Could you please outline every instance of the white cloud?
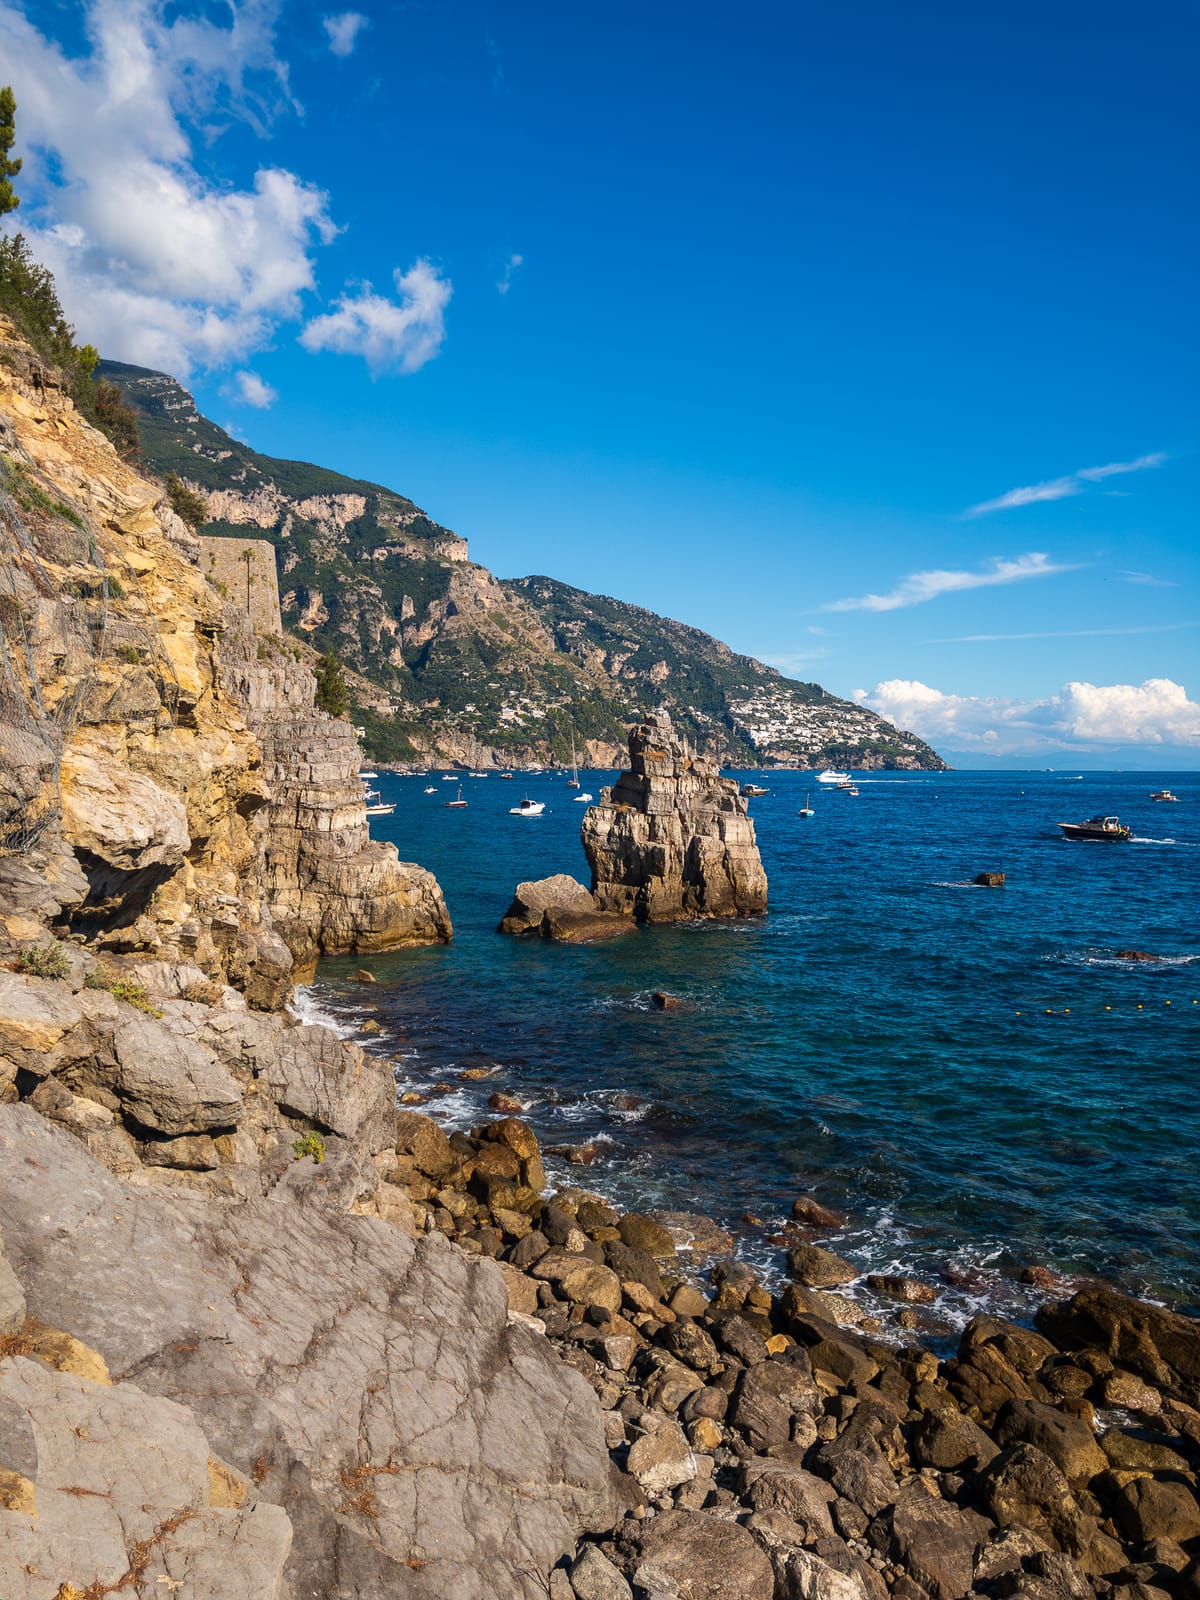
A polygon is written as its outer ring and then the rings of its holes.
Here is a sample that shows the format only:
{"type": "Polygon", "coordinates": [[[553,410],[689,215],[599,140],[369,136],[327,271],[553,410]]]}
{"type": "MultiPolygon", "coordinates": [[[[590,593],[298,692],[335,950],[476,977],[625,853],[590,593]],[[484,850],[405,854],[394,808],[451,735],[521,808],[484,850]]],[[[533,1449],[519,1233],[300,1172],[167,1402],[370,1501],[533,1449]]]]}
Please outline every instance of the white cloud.
{"type": "Polygon", "coordinates": [[[248,189],[223,186],[202,175],[193,162],[188,123],[237,116],[260,128],[291,106],[286,69],[273,52],[274,6],[254,0],[223,12],[227,25],[182,17],[168,23],[154,0],[93,0],[86,15],[91,54],[73,59],[10,6],[0,3],[0,53],[18,101],[27,203],[21,218],[35,253],[54,272],[65,308],[83,337],[109,354],[188,375],[193,366],[233,363],[267,343],[277,323],[300,315],[302,296],[315,286],[311,246],[334,237],[324,192],[284,169],[262,168],[248,189]]]}
{"type": "Polygon", "coordinates": [[[356,12],[347,12],[324,17],[322,24],[328,37],[330,50],[333,55],[344,58],[352,55],[360,31],[369,25],[368,17],[356,12]]]}
{"type": "Polygon", "coordinates": [[[277,391],[268,384],[257,373],[247,370],[241,370],[234,375],[235,396],[243,403],[259,409],[268,409],[278,397],[277,391]]]}
{"type": "Polygon", "coordinates": [[[1015,488],[994,499],[969,507],[964,515],[973,517],[1041,502],[1057,500],[1081,494],[1087,484],[1101,482],[1113,476],[1140,471],[1162,465],[1167,459],[1165,452],[1154,452],[1126,462],[1117,462],[1078,470],[1070,474],[1038,484],[1015,488]]]}
{"type": "Polygon", "coordinates": [[[1156,587],[1179,587],[1174,580],[1163,579],[1151,574],[1133,570],[1120,570],[1117,575],[1125,582],[1138,585],[1156,587]]]}
{"type": "Polygon", "coordinates": [[[1127,746],[1200,746],[1200,704],[1190,701],[1182,684],[1161,677],[1136,684],[1095,685],[1077,681],[1067,683],[1057,694],[1038,700],[949,694],[916,680],[886,680],[870,691],[856,690],[853,697],[900,727],[911,730],[934,744],[999,755],[1021,751],[1094,750],[1127,746]]]}
{"type": "Polygon", "coordinates": [[[515,253],[509,257],[504,266],[502,278],[496,283],[497,291],[504,296],[508,293],[512,285],[514,273],[524,262],[523,254],[515,253]]]}
{"type": "Polygon", "coordinates": [[[943,594],[1006,584],[1076,570],[1072,565],[1051,562],[1045,553],[1035,552],[1013,558],[994,558],[980,571],[933,570],[911,574],[887,594],[873,594],[836,601],[822,607],[826,612],[862,611],[885,612],[927,602],[943,594]]]}
{"type": "Polygon", "coordinates": [[[395,268],[393,276],[399,298],[397,302],[374,293],[370,285],[364,283],[356,294],[345,294],[336,303],[335,310],[312,319],[299,335],[300,343],[312,353],[324,350],[363,355],[374,373],[392,368],[409,374],[438,354],[445,335],[444,312],[452,293],[452,286],[429,261],[421,259],[406,274],[395,268]]]}

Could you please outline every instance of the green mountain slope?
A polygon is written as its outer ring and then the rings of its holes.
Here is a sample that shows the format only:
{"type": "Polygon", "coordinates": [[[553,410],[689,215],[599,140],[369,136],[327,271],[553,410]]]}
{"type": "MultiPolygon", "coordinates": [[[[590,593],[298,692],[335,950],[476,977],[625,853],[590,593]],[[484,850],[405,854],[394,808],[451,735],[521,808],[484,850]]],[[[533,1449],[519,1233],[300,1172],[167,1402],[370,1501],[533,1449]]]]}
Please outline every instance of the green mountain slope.
{"type": "Polygon", "coordinates": [[[206,496],[211,519],[202,534],[266,538],[276,546],[284,626],[319,649],[331,649],[373,687],[372,706],[357,713],[368,727],[368,747],[377,759],[414,756],[479,764],[568,759],[574,740],[582,759],[599,766],[618,759],[627,725],[647,709],[664,705],[689,739],[727,764],[941,768],[944,763],[927,745],[862,708],[828,694],[818,685],[795,682],[700,631],[614,599],[589,594],[540,575],[503,582],[468,558],[468,543],[398,493],[321,467],[263,456],[237,441],[199,413],[190,394],[165,374],[105,361],[102,375],[119,385],[139,416],[143,458],[156,472],[172,472],[206,496]]]}

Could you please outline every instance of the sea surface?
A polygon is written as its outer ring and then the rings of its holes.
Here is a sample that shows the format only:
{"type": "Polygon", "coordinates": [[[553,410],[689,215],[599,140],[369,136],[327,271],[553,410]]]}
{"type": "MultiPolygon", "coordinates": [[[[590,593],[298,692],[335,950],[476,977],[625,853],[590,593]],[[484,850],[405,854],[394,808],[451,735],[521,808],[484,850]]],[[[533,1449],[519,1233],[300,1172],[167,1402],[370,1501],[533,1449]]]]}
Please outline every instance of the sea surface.
{"type": "MultiPolygon", "coordinates": [[[[734,1229],[739,1253],[772,1277],[784,1264],[777,1231],[802,1190],[845,1213],[848,1227],[829,1242],[864,1271],[904,1271],[938,1287],[929,1331],[951,1330],[983,1306],[1024,1317],[1038,1298],[1019,1276],[1032,1263],[1069,1275],[1099,1275],[1134,1292],[1195,1308],[1200,1298],[1200,773],[961,772],[863,775],[858,798],[816,784],[808,773],[734,774],[770,788],[750,805],[771,889],[766,917],[654,927],[590,948],[504,938],[494,931],[518,881],[564,871],[588,881],[578,830],[584,809],[560,776],[461,778],[467,809],[446,809],[457,788],[434,770],[427,778],[381,773],[377,785],[396,814],[372,820],[373,832],[437,873],[455,922],[453,945],[324,964],[297,1008],[327,1018],[394,1062],[400,1087],[430,1094],[425,1110],[454,1126],[482,1121],[494,1091],[518,1097],[546,1146],[596,1143],[601,1160],[585,1169],[550,1159],[551,1178],[596,1189],[623,1205],[702,1211],[734,1229]],[[1135,829],[1130,844],[1067,843],[1055,824],[1113,812],[1135,829]],[[548,803],[540,819],[509,816],[523,793],[548,803]],[[971,885],[983,869],[1008,874],[1001,890],[971,885]],[[683,1007],[663,1013],[651,1004],[656,989],[680,998],[683,1007]],[[1146,965],[1118,959],[1130,947],[1162,958],[1146,965]],[[1150,802],[1158,787],[1174,789],[1179,805],[1150,802]],[[352,981],[363,964],[377,975],[376,987],[352,981]]],[[[582,787],[596,797],[614,774],[587,772],[582,787]]]]}

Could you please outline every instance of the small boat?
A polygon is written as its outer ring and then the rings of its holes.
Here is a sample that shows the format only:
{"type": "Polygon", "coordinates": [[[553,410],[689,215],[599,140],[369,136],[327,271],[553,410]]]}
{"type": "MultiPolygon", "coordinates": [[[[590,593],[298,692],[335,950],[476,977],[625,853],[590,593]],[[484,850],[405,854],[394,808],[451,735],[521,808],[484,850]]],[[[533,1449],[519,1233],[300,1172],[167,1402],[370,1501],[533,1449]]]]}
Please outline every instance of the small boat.
{"type": "Polygon", "coordinates": [[[1098,816],[1081,823],[1062,823],[1058,824],[1065,837],[1070,840],[1116,842],[1129,840],[1132,836],[1132,829],[1120,823],[1116,816],[1098,816]]]}
{"type": "Polygon", "coordinates": [[[765,796],[768,792],[767,788],[751,783],[744,783],[740,789],[740,795],[746,798],[765,796]]]}
{"type": "Polygon", "coordinates": [[[445,803],[445,808],[451,809],[466,808],[469,803],[462,798],[462,789],[460,784],[458,789],[456,799],[445,803]]]}
{"type": "Polygon", "coordinates": [[[850,796],[857,797],[860,792],[857,786],[851,782],[838,785],[839,792],[843,792],[850,796]]]}
{"type": "Polygon", "coordinates": [[[817,775],[816,782],[823,784],[843,784],[850,781],[849,774],[831,769],[826,769],[817,775]]]}
{"type": "Polygon", "coordinates": [[[426,794],[433,794],[437,792],[436,786],[430,785],[425,787],[423,792],[426,794]]]}
{"type": "Polygon", "coordinates": [[[374,771],[360,771],[359,774],[360,779],[364,781],[378,779],[378,773],[374,771]]]}
{"type": "Polygon", "coordinates": [[[805,802],[805,806],[799,809],[798,815],[805,817],[810,817],[815,815],[815,811],[810,804],[810,794],[806,792],[805,802]]]}
{"type": "Polygon", "coordinates": [[[447,774],[443,774],[442,781],[447,782],[453,782],[458,781],[456,774],[449,773],[447,774]]]}
{"type": "Polygon", "coordinates": [[[381,799],[380,791],[376,789],[365,788],[363,797],[365,802],[368,804],[373,801],[377,801],[381,799]]]}
{"type": "Polygon", "coordinates": [[[490,775],[486,772],[480,771],[472,771],[467,775],[474,779],[481,779],[486,778],[490,775]]]}
{"type": "Polygon", "coordinates": [[[594,797],[591,793],[584,791],[574,797],[574,803],[588,802],[592,801],[594,797]]]}
{"type": "Polygon", "coordinates": [[[374,804],[368,804],[365,808],[366,816],[375,816],[390,815],[394,813],[395,809],[395,803],[378,803],[374,804]]]}
{"type": "Polygon", "coordinates": [[[1151,793],[1150,798],[1152,801],[1178,803],[1179,797],[1167,788],[1162,790],[1151,793]]]}
{"type": "Polygon", "coordinates": [[[577,759],[574,739],[572,736],[572,774],[570,778],[566,780],[566,787],[580,789],[580,782],[578,774],[577,759]]]}
{"type": "Polygon", "coordinates": [[[514,779],[514,774],[510,771],[499,773],[499,779],[511,781],[514,779]]]}
{"type": "Polygon", "coordinates": [[[545,803],[537,801],[524,797],[517,807],[510,808],[509,814],[523,816],[538,816],[542,814],[545,808],[545,803]]]}

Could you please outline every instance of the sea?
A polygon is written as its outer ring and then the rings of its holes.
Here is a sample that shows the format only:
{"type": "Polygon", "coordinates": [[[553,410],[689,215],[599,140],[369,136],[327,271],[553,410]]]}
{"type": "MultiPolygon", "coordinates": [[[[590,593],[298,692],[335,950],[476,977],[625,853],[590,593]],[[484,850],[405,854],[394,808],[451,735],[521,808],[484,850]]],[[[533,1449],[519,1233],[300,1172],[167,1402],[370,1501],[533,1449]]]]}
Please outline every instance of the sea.
{"type": "MultiPolygon", "coordinates": [[[[562,871],[588,881],[579,834],[585,804],[559,775],[379,775],[376,785],[396,812],[372,819],[372,832],[438,875],[455,925],[452,945],[326,962],[295,1004],[302,1017],[325,1020],[393,1063],[400,1089],[427,1096],[422,1108],[452,1129],[491,1118],[490,1095],[513,1096],[547,1148],[593,1146],[593,1165],[549,1157],[550,1180],[599,1192],[624,1208],[702,1212],[733,1232],[736,1252],[771,1282],[783,1281],[783,1227],[797,1194],[810,1194],[847,1218],[828,1242],[864,1274],[848,1291],[887,1322],[896,1308],[871,1296],[866,1273],[907,1274],[933,1285],[938,1298],[921,1313],[930,1338],[948,1338],[979,1310],[1026,1320],[1043,1294],[1021,1274],[1042,1266],[1072,1283],[1098,1277],[1139,1295],[1200,1311],[1200,773],[1066,771],[864,773],[854,797],[799,772],[731,773],[770,790],[749,804],[769,882],[769,913],[756,919],[649,926],[610,942],[578,947],[504,937],[496,931],[518,881],[562,871]],[[1134,829],[1130,843],[1068,843],[1056,824],[1114,813],[1134,829]],[[510,815],[523,794],[547,804],[540,818],[510,815]],[[982,871],[1004,872],[1004,888],[974,886],[982,871]],[[1174,790],[1179,804],[1151,801],[1158,788],[1174,790]],[[1134,963],[1118,953],[1132,948],[1157,958],[1134,963]],[[682,1003],[658,1010],[656,990],[682,1003]],[[446,808],[461,783],[465,809],[446,808]],[[365,965],[378,983],[354,981],[365,965]]],[[[583,792],[596,798],[615,773],[583,772],[583,792]]]]}

